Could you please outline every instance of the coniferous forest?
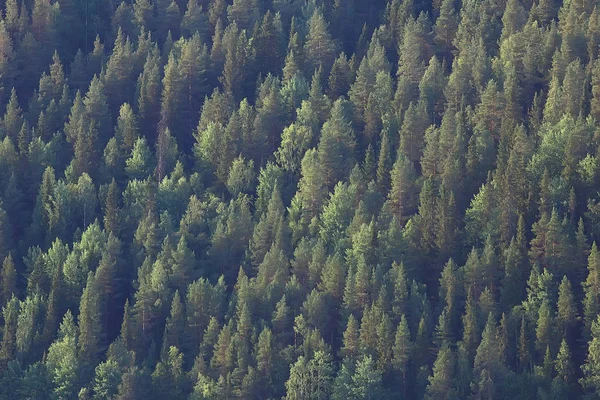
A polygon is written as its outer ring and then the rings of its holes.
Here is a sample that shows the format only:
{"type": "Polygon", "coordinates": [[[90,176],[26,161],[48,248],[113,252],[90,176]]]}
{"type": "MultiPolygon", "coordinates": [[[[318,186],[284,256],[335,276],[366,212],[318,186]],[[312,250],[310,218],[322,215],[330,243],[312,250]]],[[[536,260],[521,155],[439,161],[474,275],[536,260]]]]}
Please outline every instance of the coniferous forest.
{"type": "Polygon", "coordinates": [[[194,400],[265,399],[535,400],[600,399],[600,146],[600,1],[588,0],[125,0],[0,0],[0,400],[194,400]]]}

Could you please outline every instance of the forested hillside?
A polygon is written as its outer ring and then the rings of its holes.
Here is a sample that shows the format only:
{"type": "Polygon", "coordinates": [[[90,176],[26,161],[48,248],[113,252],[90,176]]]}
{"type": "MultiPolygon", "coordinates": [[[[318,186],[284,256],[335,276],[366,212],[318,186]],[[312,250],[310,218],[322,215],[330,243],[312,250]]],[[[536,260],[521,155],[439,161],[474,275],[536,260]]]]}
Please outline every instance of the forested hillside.
{"type": "Polygon", "coordinates": [[[545,400],[600,399],[600,169],[600,2],[590,0],[216,0],[1,0],[0,31],[0,400],[68,400],[375,399],[478,399],[545,400]]]}

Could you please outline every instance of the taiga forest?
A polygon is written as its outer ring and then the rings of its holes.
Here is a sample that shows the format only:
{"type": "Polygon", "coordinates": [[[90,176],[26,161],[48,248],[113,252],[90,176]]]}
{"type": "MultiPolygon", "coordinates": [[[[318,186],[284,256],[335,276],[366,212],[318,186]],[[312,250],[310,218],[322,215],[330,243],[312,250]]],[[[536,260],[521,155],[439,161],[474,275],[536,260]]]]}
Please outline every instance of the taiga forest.
{"type": "Polygon", "coordinates": [[[600,400],[600,0],[113,0],[0,0],[0,400],[543,400],[600,400]]]}

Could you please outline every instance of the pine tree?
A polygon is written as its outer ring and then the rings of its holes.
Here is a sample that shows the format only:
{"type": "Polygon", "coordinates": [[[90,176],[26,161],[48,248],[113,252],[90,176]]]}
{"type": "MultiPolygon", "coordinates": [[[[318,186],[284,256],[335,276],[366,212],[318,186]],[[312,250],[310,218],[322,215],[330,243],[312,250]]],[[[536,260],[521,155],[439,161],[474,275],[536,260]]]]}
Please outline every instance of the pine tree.
{"type": "Polygon", "coordinates": [[[405,155],[399,152],[398,156],[390,172],[391,178],[391,186],[386,205],[389,204],[391,211],[398,221],[404,221],[415,211],[417,198],[417,188],[415,185],[415,179],[416,173],[413,165],[405,155]]]}
{"type": "Polygon", "coordinates": [[[352,361],[356,360],[359,354],[359,324],[355,317],[350,313],[347,324],[346,328],[343,334],[343,345],[340,351],[340,356],[344,358],[352,361]]]}
{"type": "Polygon", "coordinates": [[[3,118],[2,125],[6,135],[14,141],[16,141],[18,135],[20,130],[23,123],[22,111],[19,105],[15,88],[13,87],[11,91],[11,95],[8,103],[6,107],[6,111],[3,118]]]}
{"type": "Polygon", "coordinates": [[[119,229],[119,201],[118,203],[119,191],[116,181],[113,179],[109,185],[107,194],[106,198],[104,218],[104,227],[108,234],[112,234],[118,237],[119,229]]]}
{"type": "Polygon", "coordinates": [[[154,26],[154,4],[149,0],[136,0],[133,6],[135,22],[139,30],[145,29],[146,31],[150,31],[154,26]]]}
{"type": "Polygon", "coordinates": [[[235,0],[232,5],[227,7],[227,14],[228,18],[231,23],[235,22],[241,29],[250,30],[259,18],[259,13],[258,2],[255,0],[235,0]]]}
{"type": "Polygon", "coordinates": [[[575,373],[572,362],[572,357],[567,343],[564,338],[561,343],[559,351],[557,355],[554,367],[556,371],[556,376],[553,382],[553,388],[557,386],[564,391],[565,394],[568,395],[574,382],[574,375],[575,373]]]}
{"type": "Polygon", "coordinates": [[[558,122],[565,112],[562,101],[562,88],[559,80],[557,76],[553,75],[550,83],[548,91],[547,98],[543,111],[543,122],[554,123],[558,122]]]}
{"type": "Polygon", "coordinates": [[[331,112],[331,116],[323,126],[321,137],[318,148],[318,159],[322,169],[325,183],[327,186],[331,187],[343,178],[349,175],[350,170],[353,166],[355,142],[354,133],[351,124],[345,116],[345,104],[342,100],[338,100],[334,104],[331,112]]]}
{"type": "Polygon", "coordinates": [[[180,7],[175,0],[158,0],[155,2],[156,6],[156,24],[158,28],[157,36],[159,41],[162,42],[168,40],[169,34],[176,37],[180,37],[181,14],[180,7]]]}
{"type": "Polygon", "coordinates": [[[418,221],[421,234],[420,247],[426,251],[432,251],[435,247],[435,235],[436,221],[437,217],[435,208],[434,183],[431,179],[427,179],[424,183],[419,196],[418,221]]]}
{"type": "Polygon", "coordinates": [[[392,110],[391,102],[393,95],[391,75],[386,71],[379,71],[376,75],[372,93],[370,94],[365,111],[365,131],[364,129],[365,140],[368,140],[376,136],[377,134],[386,123],[389,124],[389,116],[392,110]]]}
{"type": "Polygon", "coordinates": [[[598,395],[600,389],[598,385],[597,378],[599,373],[600,363],[599,357],[600,351],[599,347],[600,343],[600,321],[594,320],[591,326],[591,339],[589,343],[588,351],[586,361],[582,366],[583,378],[579,379],[582,386],[588,393],[598,395]]]}
{"type": "Polygon", "coordinates": [[[116,9],[112,18],[111,23],[112,29],[112,33],[113,37],[117,37],[120,29],[125,37],[133,37],[136,33],[137,26],[135,26],[133,9],[131,5],[124,2],[122,2],[116,9]]]}
{"type": "Polygon", "coordinates": [[[134,64],[133,59],[134,56],[131,42],[124,37],[122,30],[118,30],[113,49],[113,52],[106,65],[106,72],[103,80],[104,82],[107,101],[110,107],[112,114],[115,114],[124,102],[134,100],[131,96],[134,92],[133,83],[134,64]]]}
{"type": "Polygon", "coordinates": [[[310,360],[304,356],[300,356],[290,369],[290,376],[285,384],[287,391],[286,400],[309,398],[314,399],[327,399],[331,390],[331,384],[333,371],[330,362],[330,355],[318,350],[310,360]]]}
{"type": "Polygon", "coordinates": [[[275,155],[279,164],[286,170],[294,173],[299,170],[303,156],[313,140],[313,135],[311,131],[308,127],[294,123],[283,130],[281,144],[275,155]]]}
{"type": "MultiPolygon", "coordinates": [[[[456,254],[456,249],[459,239],[459,226],[457,209],[453,192],[447,193],[443,186],[440,190],[440,196],[436,206],[437,219],[436,224],[436,234],[435,241],[436,245],[439,250],[439,256],[442,261],[456,254]]],[[[495,271],[497,269],[497,265],[490,265],[490,270],[495,271]]]]}
{"type": "Polygon", "coordinates": [[[132,150],[131,155],[125,162],[125,171],[130,178],[131,179],[145,179],[150,175],[154,167],[154,157],[148,145],[145,136],[137,139],[132,150]]]}
{"type": "Polygon", "coordinates": [[[396,331],[394,345],[392,349],[393,354],[392,363],[393,367],[401,374],[404,394],[406,393],[407,377],[412,347],[411,339],[406,318],[402,315],[396,331]]]}
{"type": "Polygon", "coordinates": [[[80,309],[80,313],[78,321],[79,334],[78,341],[78,354],[80,359],[85,363],[89,365],[94,365],[102,347],[102,338],[103,330],[99,306],[98,291],[93,273],[91,271],[88,276],[87,282],[81,298],[80,309]]]}
{"type": "MultiPolygon", "coordinates": [[[[332,104],[328,97],[324,93],[321,83],[323,72],[322,67],[319,67],[312,76],[309,93],[308,101],[310,105],[310,109],[314,112],[319,126],[321,126],[326,120],[332,108],[332,104]]],[[[303,116],[298,119],[305,120],[303,116]]],[[[302,109],[300,113],[302,116],[302,109]]],[[[348,115],[345,116],[349,119],[348,115]]]]}
{"type": "Polygon", "coordinates": [[[285,245],[285,243],[277,243],[277,236],[283,227],[284,217],[284,206],[281,197],[279,187],[275,186],[265,214],[264,213],[257,225],[255,226],[253,235],[250,244],[250,249],[255,265],[259,265],[263,260],[265,255],[273,244],[285,245]]]}
{"type": "Polygon", "coordinates": [[[365,57],[362,60],[356,73],[356,78],[352,84],[348,92],[349,100],[354,104],[355,120],[361,126],[363,126],[365,122],[365,111],[368,105],[369,97],[373,90],[374,82],[375,84],[376,73],[370,65],[369,58],[365,57]]]}
{"type": "Polygon", "coordinates": [[[577,320],[577,309],[571,283],[565,276],[562,280],[560,284],[558,293],[557,310],[556,320],[558,333],[562,331],[564,336],[568,337],[568,333],[572,330],[577,320]]]}
{"type": "Polygon", "coordinates": [[[237,100],[244,98],[247,93],[247,83],[245,80],[252,67],[253,56],[249,38],[245,30],[239,31],[237,24],[231,24],[225,31],[223,37],[223,46],[225,47],[223,73],[219,80],[222,84],[226,93],[230,96],[232,96],[237,100]]]}
{"type": "Polygon", "coordinates": [[[536,330],[536,346],[540,354],[547,348],[551,345],[552,334],[553,318],[552,311],[547,301],[543,301],[541,305],[538,312],[538,316],[536,330]]]}
{"type": "Polygon", "coordinates": [[[429,383],[426,390],[425,399],[454,399],[457,395],[453,386],[453,378],[455,367],[455,362],[454,355],[448,344],[446,342],[439,351],[436,359],[433,365],[433,374],[429,378],[429,383]]]}
{"type": "Polygon", "coordinates": [[[588,274],[586,280],[583,284],[584,289],[583,312],[584,321],[585,325],[584,334],[588,337],[593,322],[595,321],[600,310],[600,255],[596,243],[593,243],[588,260],[588,274]]]}
{"type": "Polygon", "coordinates": [[[127,158],[130,154],[139,135],[139,127],[138,120],[131,107],[127,102],[121,105],[119,116],[117,119],[117,126],[115,132],[115,136],[118,140],[119,146],[123,157],[127,158]]]}
{"type": "Polygon", "coordinates": [[[57,397],[68,398],[74,398],[78,390],[77,383],[81,373],[80,368],[81,364],[77,356],[78,330],[70,311],[67,311],[60,326],[57,340],[49,347],[47,356],[45,362],[46,369],[53,384],[54,388],[53,392],[57,397]]]}
{"type": "Polygon", "coordinates": [[[136,89],[136,104],[143,132],[155,132],[161,116],[161,84],[160,73],[161,67],[160,54],[156,48],[148,54],[144,64],[143,71],[138,78],[136,89]]]}
{"type": "Polygon", "coordinates": [[[420,97],[425,99],[428,113],[430,115],[431,121],[435,123],[441,120],[444,109],[444,91],[446,84],[446,79],[444,75],[443,66],[434,55],[429,61],[429,63],[419,84],[420,97]]]}
{"type": "Polygon", "coordinates": [[[4,260],[2,265],[2,269],[0,273],[0,304],[3,306],[7,304],[12,297],[18,295],[17,288],[18,277],[14,262],[11,254],[9,253],[4,260]]]}
{"type": "Polygon", "coordinates": [[[159,132],[155,147],[155,159],[156,163],[155,174],[158,181],[163,183],[163,179],[170,173],[175,174],[174,168],[176,167],[178,154],[178,141],[172,136],[169,128],[166,129],[159,132]]]}
{"type": "MultiPolygon", "coordinates": [[[[0,71],[4,87],[12,87],[15,74],[15,54],[13,46],[13,41],[9,35],[5,21],[0,21],[0,71]]],[[[6,94],[3,94],[2,98],[6,99],[6,94]]]]}
{"type": "Polygon", "coordinates": [[[103,144],[109,136],[110,128],[110,122],[111,118],[108,106],[108,102],[105,91],[105,86],[98,76],[94,76],[89,86],[87,93],[83,99],[83,103],[85,108],[85,115],[90,124],[95,124],[98,131],[98,137],[103,144]]]}
{"type": "Polygon", "coordinates": [[[315,8],[311,18],[308,22],[308,32],[305,43],[304,49],[307,65],[307,74],[311,75],[317,68],[322,67],[324,72],[328,74],[335,60],[337,52],[336,46],[328,30],[328,25],[322,12],[319,8],[315,8]]]}
{"type": "Polygon", "coordinates": [[[434,29],[434,43],[440,48],[439,52],[442,57],[450,62],[452,55],[451,51],[455,48],[453,44],[457,31],[459,21],[455,7],[455,3],[450,0],[442,0],[438,18],[437,17],[434,29]]]}
{"type": "Polygon", "coordinates": [[[121,382],[118,387],[118,393],[115,399],[120,400],[130,400],[142,397],[142,398],[150,396],[150,387],[151,385],[150,378],[146,372],[144,372],[137,367],[131,367],[123,374],[121,382]]]}
{"type": "Polygon", "coordinates": [[[419,83],[426,69],[426,62],[432,57],[432,39],[430,22],[425,14],[422,12],[416,20],[409,19],[404,28],[402,39],[398,49],[399,55],[397,75],[399,81],[395,97],[395,102],[398,109],[405,110],[406,105],[417,99],[418,87],[419,83]]]}
{"type": "MultiPolygon", "coordinates": [[[[254,138],[248,138],[251,145],[252,154],[255,159],[259,159],[259,155],[266,151],[273,150],[280,145],[280,134],[285,124],[285,118],[284,89],[280,89],[280,83],[279,79],[269,75],[258,89],[258,95],[256,111],[256,115],[253,126],[253,130],[254,138]]],[[[241,123],[245,126],[246,115],[240,114],[241,123]]],[[[249,136],[248,133],[244,133],[245,139],[249,136]]]]}
{"type": "Polygon", "coordinates": [[[523,316],[521,321],[520,328],[520,332],[518,340],[518,364],[521,370],[529,370],[531,367],[532,359],[527,327],[525,317],[523,316]]]}
{"type": "Polygon", "coordinates": [[[365,356],[358,361],[357,360],[355,371],[352,377],[352,386],[350,390],[350,397],[359,399],[378,398],[384,394],[384,390],[382,382],[382,377],[381,372],[376,369],[374,361],[371,356],[365,356]]]}
{"type": "Polygon", "coordinates": [[[177,348],[182,348],[185,341],[184,330],[185,328],[184,311],[179,291],[175,291],[173,298],[169,317],[167,319],[165,327],[165,334],[163,338],[163,347],[167,349],[173,346],[177,348]]]}
{"type": "Polygon", "coordinates": [[[303,77],[301,65],[299,63],[298,57],[294,51],[295,50],[290,50],[286,56],[284,65],[283,70],[283,82],[286,82],[297,76],[303,77]]]}
{"type": "Polygon", "coordinates": [[[9,362],[15,359],[17,347],[16,345],[17,337],[17,321],[19,313],[20,302],[16,297],[12,297],[3,307],[4,330],[2,340],[0,344],[0,371],[5,372],[9,362]]]}
{"type": "Polygon", "coordinates": [[[8,0],[5,5],[5,20],[6,28],[11,35],[15,35],[17,33],[18,29],[19,9],[19,5],[16,0],[8,0]]]}
{"type": "Polygon", "coordinates": [[[273,375],[275,364],[275,358],[276,356],[273,350],[274,345],[272,331],[268,328],[264,328],[262,332],[260,333],[257,344],[256,359],[257,368],[258,372],[262,373],[265,378],[270,380],[273,375]]]}
{"type": "Polygon", "coordinates": [[[526,11],[522,5],[520,0],[512,0],[507,2],[502,19],[503,26],[501,40],[505,39],[518,32],[522,29],[526,22],[526,11]]]}
{"type": "Polygon", "coordinates": [[[399,150],[415,165],[421,158],[424,145],[424,138],[428,122],[427,111],[425,107],[425,103],[421,102],[419,104],[411,103],[405,113],[400,133],[400,146],[399,150]]]}
{"type": "Polygon", "coordinates": [[[281,26],[280,16],[273,15],[269,9],[264,15],[258,29],[254,35],[253,41],[255,41],[256,54],[255,58],[258,65],[264,66],[266,72],[276,73],[280,71],[284,57],[285,44],[283,40],[283,33],[277,28],[281,26]]]}
{"type": "Polygon", "coordinates": [[[382,136],[377,167],[377,182],[380,189],[382,193],[387,193],[390,188],[390,172],[389,172],[392,168],[392,159],[390,137],[390,132],[385,128],[382,132],[382,136]]]}
{"type": "Polygon", "coordinates": [[[99,161],[98,149],[97,148],[100,137],[100,132],[95,121],[92,121],[88,127],[80,126],[74,145],[74,157],[71,164],[72,172],[72,180],[76,180],[84,173],[95,177],[99,161]]]}
{"type": "Polygon", "coordinates": [[[43,327],[44,299],[41,294],[33,294],[25,298],[20,304],[20,311],[17,322],[16,331],[16,347],[17,353],[21,359],[28,360],[32,360],[42,356],[41,347],[41,336],[43,327]]]}
{"type": "Polygon", "coordinates": [[[34,2],[32,14],[31,28],[36,39],[45,45],[45,49],[49,49],[54,40],[55,31],[52,6],[49,1],[38,0],[34,2]]]}
{"type": "Polygon", "coordinates": [[[462,341],[464,344],[466,351],[471,355],[475,356],[476,347],[479,340],[480,330],[475,307],[476,307],[472,289],[468,290],[465,308],[465,313],[462,317],[463,331],[463,337],[462,341]]]}
{"type": "Polygon", "coordinates": [[[345,94],[349,91],[352,78],[352,72],[347,58],[345,54],[341,53],[334,62],[328,79],[328,94],[332,99],[336,99],[345,94]]]}
{"type": "MultiPolygon", "coordinates": [[[[109,360],[98,365],[95,370],[94,389],[95,396],[100,397],[105,397],[109,398],[116,395],[118,391],[118,384],[120,383],[121,375],[117,361],[109,360]]],[[[79,396],[81,399],[81,391],[79,396]]]]}
{"type": "Polygon", "coordinates": [[[205,13],[204,4],[201,5],[197,0],[188,0],[181,23],[181,30],[184,35],[189,38],[198,33],[202,39],[206,39],[209,32],[209,22],[207,14],[205,13]]]}
{"type": "Polygon", "coordinates": [[[503,362],[503,357],[497,338],[498,334],[496,324],[491,313],[490,313],[485,327],[482,334],[482,338],[476,353],[474,363],[474,372],[475,376],[484,371],[488,371],[494,380],[501,379],[506,375],[506,367],[503,362]]]}
{"type": "Polygon", "coordinates": [[[574,249],[575,253],[574,257],[574,261],[576,265],[576,269],[572,272],[571,279],[574,281],[583,281],[586,270],[587,261],[589,254],[590,250],[583,220],[584,219],[580,218],[577,227],[577,231],[575,235],[575,245],[574,249]]]}
{"type": "MultiPolygon", "coordinates": [[[[208,92],[208,86],[207,82],[208,78],[209,56],[207,46],[203,45],[199,34],[195,33],[184,45],[181,51],[181,57],[178,64],[180,72],[182,83],[181,87],[174,88],[175,90],[180,89],[183,91],[182,96],[183,102],[180,107],[183,107],[182,115],[185,122],[182,126],[189,132],[196,126],[198,121],[196,116],[201,105],[201,100],[208,92]]],[[[189,141],[181,141],[181,139],[189,135],[181,135],[178,141],[181,145],[186,146],[190,145],[189,141]]]]}
{"type": "Polygon", "coordinates": [[[180,132],[179,117],[178,113],[183,100],[182,96],[184,84],[178,63],[173,52],[169,56],[162,82],[163,86],[161,98],[161,105],[159,129],[163,130],[167,128],[172,129],[177,138],[180,132]]]}
{"type": "Polygon", "coordinates": [[[376,330],[377,336],[377,365],[379,370],[384,371],[388,371],[392,369],[393,351],[393,347],[395,340],[394,329],[389,316],[385,313],[384,313],[380,323],[378,325],[376,330]]]}
{"type": "Polygon", "coordinates": [[[70,113],[68,120],[65,124],[64,129],[67,141],[73,143],[78,135],[78,131],[84,125],[85,121],[85,110],[83,100],[79,91],[77,91],[73,104],[71,108],[70,113]]]}
{"type": "Polygon", "coordinates": [[[562,86],[562,99],[564,103],[565,111],[573,117],[577,117],[581,112],[584,96],[583,92],[585,83],[585,75],[583,67],[579,61],[575,60],[569,64],[566,68],[562,86]]]}
{"type": "Polygon", "coordinates": [[[172,345],[168,350],[165,358],[158,363],[152,375],[152,385],[156,395],[161,397],[165,396],[169,396],[175,399],[183,399],[183,390],[182,386],[183,380],[183,356],[179,350],[172,345]]]}
{"type": "Polygon", "coordinates": [[[596,60],[593,65],[591,76],[591,89],[592,97],[590,100],[590,114],[596,119],[600,119],[600,61],[596,60]]]}

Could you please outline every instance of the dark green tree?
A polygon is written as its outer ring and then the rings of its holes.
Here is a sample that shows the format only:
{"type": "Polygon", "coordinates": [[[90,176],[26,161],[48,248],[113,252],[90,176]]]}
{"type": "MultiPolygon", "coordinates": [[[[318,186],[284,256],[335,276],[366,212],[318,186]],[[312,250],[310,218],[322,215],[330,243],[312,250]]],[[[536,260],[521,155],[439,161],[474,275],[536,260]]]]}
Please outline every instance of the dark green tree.
{"type": "Polygon", "coordinates": [[[337,52],[335,43],[328,30],[328,24],[322,12],[319,8],[315,8],[313,13],[308,22],[308,33],[305,41],[304,52],[306,58],[307,72],[310,76],[317,68],[322,67],[325,74],[329,72],[335,60],[337,52]]]}

